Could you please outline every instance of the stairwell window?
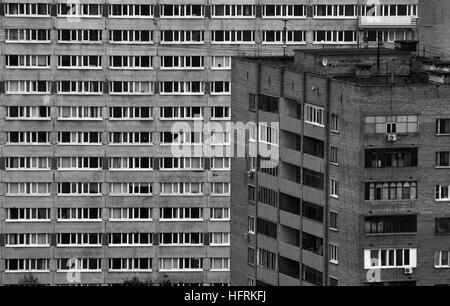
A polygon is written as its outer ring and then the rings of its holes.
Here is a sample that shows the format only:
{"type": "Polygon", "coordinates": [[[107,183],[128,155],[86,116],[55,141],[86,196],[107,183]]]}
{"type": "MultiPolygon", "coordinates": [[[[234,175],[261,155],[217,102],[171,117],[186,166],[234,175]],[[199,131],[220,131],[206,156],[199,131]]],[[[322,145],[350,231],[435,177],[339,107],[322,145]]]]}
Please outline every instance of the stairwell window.
{"type": "Polygon", "coordinates": [[[153,95],[153,82],[143,81],[114,81],[109,83],[110,91],[109,90],[110,95],[153,95]]]}
{"type": "Polygon", "coordinates": [[[58,144],[61,145],[100,145],[102,144],[101,139],[101,132],[59,132],[58,135],[58,144]]]}
{"type": "Polygon", "coordinates": [[[50,195],[51,183],[36,183],[32,182],[34,183],[7,183],[6,194],[8,196],[48,196],[50,195]]]}
{"type": "Polygon", "coordinates": [[[50,90],[51,86],[49,81],[6,81],[5,88],[7,94],[50,94],[50,90]]]}
{"type": "Polygon", "coordinates": [[[154,14],[154,9],[153,5],[139,4],[141,5],[135,4],[113,4],[109,6],[109,18],[153,18],[154,14]]]}
{"type": "Polygon", "coordinates": [[[110,43],[121,44],[134,44],[132,43],[141,44],[153,44],[153,32],[148,30],[110,30],[110,43]]]}
{"type": "Polygon", "coordinates": [[[44,29],[6,29],[6,43],[50,43],[50,30],[44,29]]]}
{"type": "Polygon", "coordinates": [[[50,4],[46,3],[5,3],[5,16],[8,17],[10,16],[15,17],[50,17],[50,4]]]}
{"type": "Polygon", "coordinates": [[[16,68],[37,69],[50,68],[51,62],[51,57],[48,55],[6,55],[5,64],[6,68],[16,68]]]}
{"type": "Polygon", "coordinates": [[[111,183],[110,186],[110,196],[150,196],[152,195],[153,187],[152,183],[111,183]]]}
{"type": "Polygon", "coordinates": [[[58,183],[58,195],[61,196],[101,196],[102,193],[101,188],[101,183],[74,183],[64,182],[62,183],[58,183]]]}

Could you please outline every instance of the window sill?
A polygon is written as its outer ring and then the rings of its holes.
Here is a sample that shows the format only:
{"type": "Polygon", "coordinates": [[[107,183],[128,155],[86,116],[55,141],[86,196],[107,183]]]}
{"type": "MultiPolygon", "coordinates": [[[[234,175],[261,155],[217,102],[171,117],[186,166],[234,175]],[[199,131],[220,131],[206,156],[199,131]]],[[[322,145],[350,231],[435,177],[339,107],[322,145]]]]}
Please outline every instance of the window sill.
{"type": "Polygon", "coordinates": [[[188,42],[175,42],[177,41],[169,42],[161,41],[160,44],[163,45],[194,45],[203,45],[206,43],[204,42],[196,42],[192,41],[188,42]]]}
{"type": "Polygon", "coordinates": [[[111,121],[154,121],[154,118],[109,118],[106,120],[111,121]]]}
{"type": "Polygon", "coordinates": [[[202,222],[206,220],[202,219],[160,219],[157,221],[162,222],[202,222]]]}
{"type": "Polygon", "coordinates": [[[263,16],[260,18],[265,19],[305,19],[305,20],[309,17],[305,16],[263,16]]]}
{"type": "Polygon", "coordinates": [[[153,93],[119,93],[109,92],[109,95],[112,96],[152,96],[155,94],[153,93]]]}
{"type": "Polygon", "coordinates": [[[50,194],[16,194],[10,195],[12,194],[7,194],[4,196],[9,197],[49,197],[53,195],[50,194]]]}
{"type": "Polygon", "coordinates": [[[49,171],[53,170],[49,168],[47,169],[12,169],[14,168],[8,169],[8,168],[4,170],[8,172],[15,171],[28,171],[26,172],[31,171],[49,171]]]}
{"type": "Polygon", "coordinates": [[[5,248],[35,248],[33,249],[38,248],[47,248],[51,247],[50,244],[48,245],[5,245],[5,248]]]}
{"type": "Polygon", "coordinates": [[[104,246],[100,245],[80,245],[82,244],[78,245],[65,245],[57,244],[56,247],[59,248],[101,248],[104,246]]]}
{"type": "Polygon", "coordinates": [[[194,93],[170,93],[160,92],[159,95],[162,96],[204,96],[205,94],[204,92],[194,93]]]}
{"type": "Polygon", "coordinates": [[[155,220],[151,219],[108,219],[109,222],[152,222],[155,220]]]}
{"type": "Polygon", "coordinates": [[[114,197],[151,197],[154,195],[152,194],[110,194],[107,196],[114,197]]]}
{"type": "Polygon", "coordinates": [[[103,146],[103,144],[102,143],[94,144],[75,143],[59,143],[56,145],[61,146],[103,146]]]}
{"type": "Polygon", "coordinates": [[[5,118],[5,121],[50,121],[53,119],[49,118],[20,118],[9,117],[5,118]]]}
{"type": "Polygon", "coordinates": [[[40,220],[6,220],[3,222],[7,223],[11,223],[15,224],[22,223],[49,223],[52,221],[49,219],[44,219],[40,220]]]}
{"type": "Polygon", "coordinates": [[[67,172],[70,171],[87,172],[90,171],[103,171],[103,169],[101,168],[82,169],[78,168],[59,168],[56,170],[61,171],[67,172]]]}
{"type": "Polygon", "coordinates": [[[160,269],[157,271],[162,272],[178,272],[176,273],[183,272],[201,272],[205,270],[203,269],[160,269]]]}
{"type": "Polygon", "coordinates": [[[201,197],[205,196],[205,194],[159,194],[160,197],[201,197]]]}
{"type": "Polygon", "coordinates": [[[154,19],[154,17],[153,15],[149,16],[128,16],[124,15],[120,16],[114,16],[108,15],[108,19],[154,19]]]}
{"type": "Polygon", "coordinates": [[[101,222],[104,220],[100,219],[91,219],[87,220],[73,219],[57,219],[56,222],[59,223],[82,223],[86,222],[87,223],[92,223],[101,222]]]}
{"type": "Polygon", "coordinates": [[[62,67],[58,66],[57,69],[58,70],[103,70],[103,68],[101,67],[62,67]]]}
{"type": "Polygon", "coordinates": [[[15,271],[11,271],[5,270],[4,274],[5,273],[10,274],[29,273],[49,273],[52,271],[48,270],[31,270],[15,271]]]}
{"type": "Polygon", "coordinates": [[[88,93],[72,92],[58,92],[55,94],[65,96],[71,95],[82,96],[99,96],[103,95],[103,92],[92,93],[88,93]]]}
{"type": "Polygon", "coordinates": [[[149,144],[148,143],[136,144],[132,143],[134,144],[124,143],[122,144],[112,143],[107,144],[110,146],[117,147],[133,146],[137,147],[135,146],[154,146],[154,144],[153,143],[149,144]]]}
{"type": "Polygon", "coordinates": [[[70,269],[64,270],[58,269],[57,268],[56,273],[75,273],[73,272],[80,273],[102,273],[102,271],[101,269],[95,270],[86,270],[74,269],[70,269]]]}
{"type": "Polygon", "coordinates": [[[20,41],[6,40],[5,43],[8,44],[50,44],[53,42],[49,41],[20,41]]]}
{"type": "MultiPolygon", "coordinates": [[[[58,44],[103,44],[103,41],[57,41],[58,44]]],[[[50,41],[49,43],[51,43],[50,41]]]]}
{"type": "Polygon", "coordinates": [[[134,70],[145,71],[151,71],[155,69],[152,67],[107,67],[111,70],[117,71],[124,70],[128,70],[130,71],[134,70]]]}
{"type": "Polygon", "coordinates": [[[205,67],[173,67],[167,68],[161,67],[160,70],[163,71],[175,71],[179,70],[188,71],[190,70],[195,71],[204,71],[205,69],[205,67]]]}
{"type": "Polygon", "coordinates": [[[48,66],[42,67],[32,67],[34,66],[26,67],[11,66],[7,66],[4,68],[8,69],[12,69],[25,70],[48,70],[52,68],[48,66]]]}
{"type": "Polygon", "coordinates": [[[142,172],[146,171],[144,172],[150,172],[155,170],[151,168],[147,168],[149,169],[108,169],[108,171],[117,172],[142,172]]]}
{"type": "Polygon", "coordinates": [[[71,197],[101,197],[104,195],[100,194],[57,194],[57,197],[66,197],[64,198],[71,197]]]}
{"type": "Polygon", "coordinates": [[[98,122],[103,121],[103,118],[57,118],[57,121],[96,121],[98,122]]]}
{"type": "Polygon", "coordinates": [[[202,121],[206,119],[203,117],[199,117],[197,118],[160,118],[159,121],[202,121]]]}
{"type": "Polygon", "coordinates": [[[132,269],[134,270],[126,269],[119,269],[121,270],[113,269],[108,269],[108,272],[113,273],[138,273],[149,272],[153,272],[153,270],[151,269],[132,269]]]}
{"type": "Polygon", "coordinates": [[[152,247],[155,245],[151,244],[108,244],[108,248],[124,248],[141,247],[152,247]]]}

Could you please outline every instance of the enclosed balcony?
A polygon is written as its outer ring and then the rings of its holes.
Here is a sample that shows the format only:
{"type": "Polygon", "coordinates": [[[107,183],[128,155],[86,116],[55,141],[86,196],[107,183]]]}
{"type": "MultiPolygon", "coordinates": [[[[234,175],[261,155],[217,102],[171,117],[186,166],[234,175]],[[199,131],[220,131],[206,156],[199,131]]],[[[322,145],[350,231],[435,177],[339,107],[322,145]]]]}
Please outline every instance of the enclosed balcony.
{"type": "Polygon", "coordinates": [[[358,16],[358,27],[361,28],[394,28],[392,27],[399,28],[416,28],[417,24],[417,17],[413,16],[358,16]]]}

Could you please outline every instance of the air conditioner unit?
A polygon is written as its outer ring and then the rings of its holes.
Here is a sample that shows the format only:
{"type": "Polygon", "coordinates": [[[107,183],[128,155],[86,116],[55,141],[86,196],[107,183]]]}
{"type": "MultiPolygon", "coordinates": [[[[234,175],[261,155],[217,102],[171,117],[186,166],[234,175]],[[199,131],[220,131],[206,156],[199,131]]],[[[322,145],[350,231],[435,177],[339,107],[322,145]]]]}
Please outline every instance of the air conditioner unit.
{"type": "Polygon", "coordinates": [[[387,136],[387,140],[390,142],[396,142],[398,138],[397,135],[398,134],[388,134],[387,136]]]}
{"type": "Polygon", "coordinates": [[[251,171],[247,171],[247,177],[249,178],[253,178],[255,174],[255,171],[253,170],[249,170],[251,171]]]}
{"type": "Polygon", "coordinates": [[[412,267],[408,267],[404,269],[404,273],[405,275],[409,275],[413,274],[413,269],[412,267]]]}

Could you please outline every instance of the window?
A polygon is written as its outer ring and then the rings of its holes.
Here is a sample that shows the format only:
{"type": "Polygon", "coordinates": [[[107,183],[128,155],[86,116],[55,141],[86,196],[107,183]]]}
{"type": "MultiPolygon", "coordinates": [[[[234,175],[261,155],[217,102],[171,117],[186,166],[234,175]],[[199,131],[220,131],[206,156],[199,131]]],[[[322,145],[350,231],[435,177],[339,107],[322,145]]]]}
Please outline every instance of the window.
{"type": "Polygon", "coordinates": [[[193,132],[187,133],[181,132],[177,133],[167,132],[161,132],[160,135],[160,144],[163,145],[187,144],[191,144],[193,145],[198,144],[202,144],[203,142],[203,133],[201,132],[193,132]]]}
{"type": "Polygon", "coordinates": [[[50,194],[50,188],[51,184],[49,183],[7,183],[7,188],[6,195],[9,196],[49,196],[50,194]]]}
{"type": "Polygon", "coordinates": [[[203,219],[203,210],[202,208],[194,207],[190,208],[186,207],[182,208],[160,208],[160,221],[202,221],[203,219]]]}
{"type": "Polygon", "coordinates": [[[248,233],[251,234],[255,234],[256,232],[256,218],[252,216],[248,216],[248,233]]]}
{"type": "Polygon", "coordinates": [[[226,221],[230,219],[230,208],[210,208],[210,221],[226,221]]]}
{"type": "Polygon", "coordinates": [[[152,113],[153,109],[150,107],[110,107],[110,115],[109,120],[148,120],[152,119],[152,113]]]}
{"type": "Polygon", "coordinates": [[[211,145],[230,145],[231,143],[231,133],[229,132],[218,132],[212,131],[209,140],[211,145]]]}
{"type": "Polygon", "coordinates": [[[331,277],[329,277],[329,286],[338,286],[339,282],[337,278],[331,277]]]}
{"type": "Polygon", "coordinates": [[[279,131],[278,127],[268,126],[268,124],[266,123],[259,123],[259,136],[258,138],[259,142],[263,142],[264,143],[273,145],[278,146],[279,142],[279,131]]]}
{"type": "Polygon", "coordinates": [[[51,120],[50,115],[50,107],[44,106],[6,106],[6,119],[13,120],[51,120]]]}
{"type": "Polygon", "coordinates": [[[264,187],[259,186],[258,189],[258,201],[267,205],[274,207],[278,207],[278,201],[279,203],[278,196],[278,192],[264,187]]]}
{"type": "Polygon", "coordinates": [[[436,122],[436,134],[439,135],[450,135],[450,119],[438,119],[436,122]]]}
{"type": "Polygon", "coordinates": [[[394,115],[392,116],[365,116],[365,132],[370,134],[375,133],[384,134],[407,133],[418,133],[418,115],[394,115]]]}
{"type": "Polygon", "coordinates": [[[6,222],[51,222],[50,213],[50,208],[7,208],[6,211],[6,222]]]}
{"type": "Polygon", "coordinates": [[[102,18],[101,4],[92,4],[70,3],[61,3],[57,5],[57,16],[60,17],[95,17],[102,18]]]}
{"type": "Polygon", "coordinates": [[[212,31],[212,43],[237,43],[241,44],[246,43],[246,44],[251,43],[255,43],[255,33],[254,31],[244,30],[216,30],[212,31]]]}
{"type": "Polygon", "coordinates": [[[109,159],[109,171],[117,171],[122,170],[126,171],[135,170],[141,171],[148,170],[153,170],[153,159],[150,157],[113,157],[109,159]]]}
{"type": "Polygon", "coordinates": [[[339,247],[337,245],[330,243],[329,246],[330,260],[329,258],[330,263],[337,264],[339,263],[338,257],[338,253],[339,247]]]}
{"type": "Polygon", "coordinates": [[[57,221],[61,222],[62,221],[98,221],[102,221],[101,210],[100,208],[58,208],[57,213],[57,221]]]}
{"type": "Polygon", "coordinates": [[[212,258],[210,259],[211,265],[211,271],[229,271],[230,269],[230,258],[212,258]]]}
{"type": "Polygon", "coordinates": [[[209,243],[210,241],[210,246],[229,246],[230,242],[230,233],[224,233],[218,232],[220,233],[209,233],[209,239],[210,237],[209,243]]]}
{"type": "Polygon", "coordinates": [[[203,170],[203,159],[201,158],[175,158],[169,157],[167,158],[160,158],[160,169],[161,171],[166,170],[177,170],[175,171],[184,170],[190,170],[188,171],[197,170],[203,170]]]}
{"type": "Polygon", "coordinates": [[[435,268],[450,268],[450,259],[449,261],[450,255],[450,251],[446,250],[442,251],[436,251],[435,254],[435,268]]]}
{"type": "Polygon", "coordinates": [[[141,81],[114,81],[109,83],[109,94],[114,95],[137,95],[141,94],[146,95],[153,94],[153,82],[141,81]]]}
{"type": "Polygon", "coordinates": [[[330,129],[332,132],[339,133],[339,116],[334,114],[331,114],[331,118],[330,129]]]}
{"type": "Polygon", "coordinates": [[[262,33],[262,43],[265,44],[293,44],[304,43],[306,42],[305,37],[305,31],[297,30],[296,31],[290,30],[285,33],[284,31],[280,30],[264,30],[262,33]]]}
{"type": "Polygon", "coordinates": [[[254,112],[256,112],[256,95],[254,94],[249,94],[249,108],[248,106],[249,111],[254,112]]]}
{"type": "Polygon", "coordinates": [[[338,17],[343,18],[350,18],[357,17],[357,6],[355,5],[314,5],[314,15],[313,13],[314,18],[334,18],[338,17]]]}
{"type": "Polygon", "coordinates": [[[160,115],[160,119],[163,120],[186,120],[203,119],[203,108],[201,107],[161,107],[160,110],[161,111],[160,115]]]}
{"type": "Polygon", "coordinates": [[[58,56],[58,68],[61,69],[102,69],[102,56],[92,55],[80,56],[66,55],[58,56]]]}
{"type": "Polygon", "coordinates": [[[225,158],[217,157],[215,158],[211,158],[211,170],[230,170],[230,158],[224,157],[225,158]]]}
{"type": "Polygon", "coordinates": [[[338,213],[330,211],[330,216],[329,225],[331,230],[336,231],[338,230],[338,213]]]}
{"type": "Polygon", "coordinates": [[[46,157],[6,157],[5,166],[6,170],[50,170],[51,168],[50,162],[50,158],[46,157]]]}
{"type": "Polygon", "coordinates": [[[159,261],[159,271],[199,271],[203,270],[203,259],[201,258],[160,258],[159,261]]]}
{"type": "Polygon", "coordinates": [[[315,156],[320,158],[324,158],[325,154],[324,150],[325,150],[325,142],[311,137],[305,136],[303,138],[303,143],[304,141],[303,147],[304,153],[310,155],[315,156]]]}
{"type": "Polygon", "coordinates": [[[304,117],[305,122],[323,127],[324,127],[324,108],[316,106],[309,104],[305,104],[305,119],[304,117]]]}
{"type": "Polygon", "coordinates": [[[72,196],[76,195],[83,196],[99,196],[102,194],[101,187],[101,183],[67,183],[63,182],[65,183],[59,183],[58,186],[58,195],[61,196],[72,196]]]}
{"type": "Polygon", "coordinates": [[[197,30],[165,30],[161,32],[161,44],[177,44],[181,43],[188,44],[204,44],[204,32],[197,30]]]}
{"type": "Polygon", "coordinates": [[[303,185],[322,190],[324,189],[324,174],[305,168],[303,170],[303,185]]]}
{"type": "Polygon", "coordinates": [[[262,17],[265,18],[281,18],[285,17],[296,18],[302,18],[307,17],[307,6],[305,5],[263,5],[262,8],[262,17]]]}
{"type": "Polygon", "coordinates": [[[102,247],[102,234],[98,233],[61,233],[57,235],[57,247],[83,246],[84,247],[102,247]]]}
{"type": "Polygon", "coordinates": [[[98,30],[94,29],[88,30],[79,30],[63,29],[58,31],[58,42],[61,43],[102,43],[102,30],[98,29],[98,30]]]}
{"type": "Polygon", "coordinates": [[[204,242],[203,235],[202,233],[160,233],[159,236],[160,237],[159,241],[159,245],[162,246],[202,246],[204,242]]]}
{"type": "Polygon", "coordinates": [[[436,226],[435,232],[437,233],[435,234],[450,234],[450,218],[436,218],[435,222],[436,226]]]}
{"type": "Polygon", "coordinates": [[[361,14],[364,16],[417,16],[417,5],[406,5],[402,4],[398,5],[394,4],[390,4],[386,5],[377,5],[377,8],[373,5],[366,5],[361,7],[361,14]]]}
{"type": "Polygon", "coordinates": [[[58,144],[61,145],[101,145],[101,132],[59,132],[58,135],[58,144]]]}
{"type": "Polygon", "coordinates": [[[198,196],[203,194],[203,183],[161,183],[161,195],[166,196],[176,196],[187,195],[198,196]]]}
{"type": "Polygon", "coordinates": [[[118,272],[148,272],[152,271],[152,258],[109,258],[109,271],[118,272]]]}
{"type": "Polygon", "coordinates": [[[310,267],[303,265],[303,271],[302,280],[308,282],[317,286],[322,286],[323,284],[323,274],[322,272],[310,267]]]}
{"type": "Polygon", "coordinates": [[[50,43],[50,30],[44,29],[6,29],[6,43],[50,43]]]}
{"type": "Polygon", "coordinates": [[[101,157],[58,157],[57,164],[58,170],[72,170],[76,169],[81,170],[102,170],[103,165],[103,161],[101,157]]]}
{"type": "Polygon", "coordinates": [[[365,217],[365,232],[366,234],[405,233],[417,233],[417,216],[415,215],[413,216],[375,216],[365,217]]]}
{"type": "Polygon", "coordinates": [[[164,4],[166,5],[161,5],[161,18],[200,18],[204,17],[204,6],[195,4],[196,5],[178,5],[164,4]]]}
{"type": "Polygon", "coordinates": [[[49,145],[50,143],[50,132],[7,132],[7,138],[6,143],[12,145],[18,145],[22,144],[33,145],[49,145]]]}
{"type": "Polygon", "coordinates": [[[253,204],[255,203],[256,199],[256,190],[255,186],[249,185],[248,186],[248,201],[253,204]]]}
{"type": "Polygon", "coordinates": [[[258,109],[261,111],[270,112],[276,114],[278,114],[279,106],[279,99],[280,98],[271,96],[260,94],[258,96],[258,109]]]}
{"type": "Polygon", "coordinates": [[[227,107],[218,106],[214,107],[211,107],[211,119],[214,120],[230,120],[231,118],[230,107],[227,107]]]}
{"type": "Polygon", "coordinates": [[[49,263],[50,259],[36,259],[5,259],[5,272],[50,272],[49,263]]]}
{"type": "Polygon", "coordinates": [[[110,186],[110,196],[134,196],[132,195],[139,196],[151,196],[152,194],[152,187],[153,187],[152,183],[111,183],[110,186]]]}
{"type": "Polygon", "coordinates": [[[77,258],[76,260],[72,259],[65,258],[57,259],[57,271],[66,271],[89,272],[101,272],[101,258],[77,258]]]}
{"type": "Polygon", "coordinates": [[[393,268],[417,268],[417,249],[401,248],[397,248],[395,249],[378,249],[364,250],[364,263],[365,269],[371,269],[376,268],[380,269],[393,268]]]}
{"type": "Polygon", "coordinates": [[[254,18],[256,17],[255,12],[255,6],[253,5],[213,5],[212,8],[212,18],[254,18]]]}
{"type": "Polygon", "coordinates": [[[275,271],[277,266],[277,256],[276,254],[261,248],[257,248],[257,265],[267,269],[275,271]]]}
{"type": "Polygon", "coordinates": [[[165,95],[204,95],[204,82],[198,81],[184,81],[180,82],[174,81],[165,81],[160,83],[160,94],[165,95]]]}
{"type": "Polygon", "coordinates": [[[405,200],[412,200],[417,199],[417,182],[373,182],[365,184],[365,199],[372,201],[405,200]]]}
{"type": "Polygon", "coordinates": [[[339,181],[334,179],[330,179],[330,196],[334,198],[339,198],[339,181]]]}
{"type": "Polygon", "coordinates": [[[109,221],[151,221],[152,219],[152,209],[150,208],[110,208],[110,212],[109,221]]]}
{"type": "Polygon", "coordinates": [[[153,57],[151,56],[110,56],[109,59],[109,68],[112,69],[153,69],[153,57]]]}
{"type": "Polygon", "coordinates": [[[161,59],[161,69],[204,69],[204,57],[202,56],[162,56],[161,59]]]}
{"type": "Polygon", "coordinates": [[[231,94],[231,82],[227,81],[215,81],[211,82],[211,94],[214,95],[227,95],[231,94]]]}
{"type": "Polygon", "coordinates": [[[152,133],[150,132],[111,132],[110,135],[109,139],[109,143],[112,145],[152,145],[152,133]]]}
{"type": "Polygon", "coordinates": [[[212,58],[212,62],[211,69],[224,69],[228,70],[231,69],[231,57],[227,56],[213,56],[212,58]]]}
{"type": "Polygon", "coordinates": [[[110,30],[110,43],[123,44],[153,44],[153,32],[148,30],[110,30]]]}
{"type": "Polygon", "coordinates": [[[394,42],[397,40],[407,40],[410,36],[412,31],[408,30],[401,30],[397,29],[395,30],[370,30],[364,31],[364,41],[369,42],[377,42],[378,40],[379,35],[381,35],[381,40],[385,42],[394,42]]]}
{"type": "MultiPolygon", "coordinates": [[[[315,204],[309,202],[303,201],[302,206],[302,213],[303,217],[316,221],[320,223],[323,223],[324,215],[324,209],[322,206],[315,204]]],[[[299,199],[297,204],[296,202],[295,204],[299,205],[299,199]]]]}
{"type": "Polygon", "coordinates": [[[50,94],[50,82],[46,81],[6,81],[6,94],[50,94]]]}
{"type": "Polygon", "coordinates": [[[24,17],[50,17],[50,4],[44,3],[5,3],[5,16],[24,17]]]}
{"type": "Polygon", "coordinates": [[[109,246],[151,246],[152,244],[152,233],[144,233],[138,232],[140,233],[109,233],[109,246]]]}
{"type": "Polygon", "coordinates": [[[277,224],[260,218],[257,218],[257,223],[256,230],[257,228],[257,233],[275,239],[277,239],[277,224]]]}
{"type": "Polygon", "coordinates": [[[35,69],[50,68],[51,62],[51,57],[48,55],[5,55],[5,68],[20,68],[35,69]]]}
{"type": "Polygon", "coordinates": [[[27,234],[22,233],[18,234],[6,234],[5,240],[5,247],[50,247],[50,243],[49,234],[27,234]]]}
{"type": "Polygon", "coordinates": [[[376,168],[399,167],[418,167],[418,148],[387,148],[383,149],[365,149],[365,168],[376,168]]]}
{"type": "Polygon", "coordinates": [[[247,259],[247,263],[250,265],[254,265],[256,262],[256,253],[254,248],[248,247],[247,251],[248,249],[247,255],[248,255],[247,259]]]}
{"type": "Polygon", "coordinates": [[[57,94],[77,94],[96,95],[103,94],[103,83],[99,81],[57,81],[57,94]]]}
{"type": "Polygon", "coordinates": [[[229,196],[230,194],[230,183],[211,183],[211,195],[214,196],[229,196]]]}
{"type": "Polygon", "coordinates": [[[153,18],[154,13],[152,5],[140,4],[142,5],[132,4],[113,4],[109,6],[109,18],[153,18]]]}
{"type": "Polygon", "coordinates": [[[357,33],[356,31],[346,30],[335,31],[331,30],[317,30],[319,31],[314,31],[314,43],[319,44],[327,43],[328,44],[355,44],[356,42],[357,33]]]}
{"type": "Polygon", "coordinates": [[[333,146],[330,146],[330,163],[335,164],[333,165],[337,165],[339,164],[338,159],[338,148],[333,146]]]}
{"type": "Polygon", "coordinates": [[[450,152],[436,152],[436,167],[439,168],[443,168],[450,167],[450,152]]]}
{"type": "Polygon", "coordinates": [[[102,111],[101,107],[78,106],[62,106],[64,107],[59,107],[58,112],[58,120],[102,120],[102,111]]]}

